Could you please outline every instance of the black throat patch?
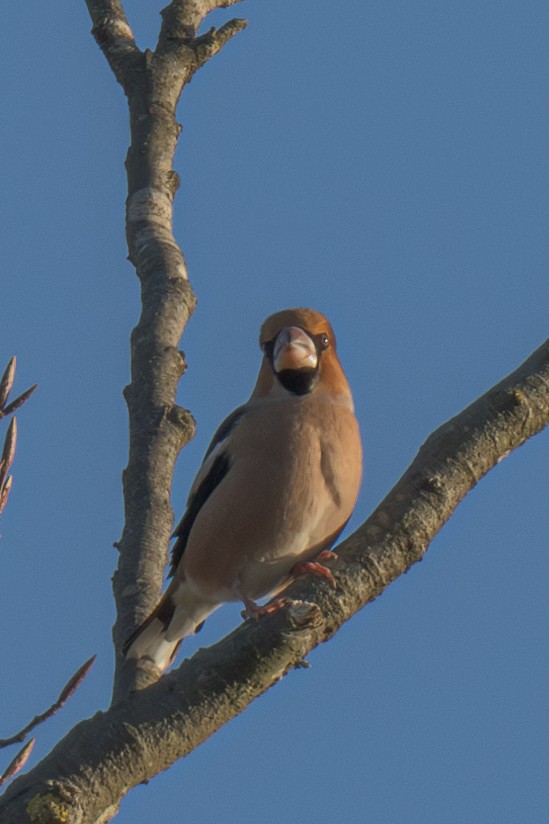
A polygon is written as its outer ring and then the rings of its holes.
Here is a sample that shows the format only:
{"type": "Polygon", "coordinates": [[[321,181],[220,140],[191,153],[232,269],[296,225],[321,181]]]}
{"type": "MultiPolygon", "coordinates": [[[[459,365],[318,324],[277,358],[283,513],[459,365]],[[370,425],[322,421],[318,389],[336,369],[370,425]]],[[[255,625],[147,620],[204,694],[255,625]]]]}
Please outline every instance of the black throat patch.
{"type": "Polygon", "coordinates": [[[311,392],[318,378],[318,366],[315,368],[309,368],[291,369],[283,370],[275,374],[282,386],[288,391],[297,395],[304,395],[311,392]]]}

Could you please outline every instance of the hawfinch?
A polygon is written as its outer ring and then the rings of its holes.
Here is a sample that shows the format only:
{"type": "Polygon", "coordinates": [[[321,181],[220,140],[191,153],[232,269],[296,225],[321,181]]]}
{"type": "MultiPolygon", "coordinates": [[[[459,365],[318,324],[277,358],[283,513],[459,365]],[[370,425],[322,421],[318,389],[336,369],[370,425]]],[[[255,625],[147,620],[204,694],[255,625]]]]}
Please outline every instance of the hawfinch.
{"type": "Polygon", "coordinates": [[[269,317],[261,328],[260,341],[263,357],[256,385],[249,400],[229,415],[215,433],[189,494],[186,511],[174,534],[177,539],[172,551],[169,587],[153,612],[130,637],[122,649],[128,658],[149,658],[160,670],[170,665],[183,638],[199,630],[206,618],[226,601],[243,601],[247,617],[256,618],[279,607],[283,599],[258,607],[256,600],[279,592],[297,575],[312,570],[334,581],[329,570],[320,563],[345,526],[355,506],[360,483],[362,458],[361,441],[349,386],[337,355],[334,334],[326,317],[308,308],[286,309],[269,317]]]}

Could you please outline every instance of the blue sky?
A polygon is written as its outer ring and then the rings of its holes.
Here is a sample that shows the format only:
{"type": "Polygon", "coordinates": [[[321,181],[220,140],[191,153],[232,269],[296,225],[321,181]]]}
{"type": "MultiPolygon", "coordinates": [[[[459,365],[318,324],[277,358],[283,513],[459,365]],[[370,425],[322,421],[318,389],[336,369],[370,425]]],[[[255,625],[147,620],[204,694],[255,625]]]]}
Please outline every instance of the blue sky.
{"type": "MultiPolygon", "coordinates": [[[[197,74],[179,106],[183,130],[176,162],[181,181],[174,222],[199,302],[182,344],[189,364],[178,398],[198,419],[197,437],[179,459],[172,496],[177,517],[214,427],[251,392],[259,362],[257,331],[266,314],[288,305],[312,305],[330,315],[354,394],[365,446],[365,479],[352,526],[360,524],[396,481],[429,433],[519,364],[548,335],[549,185],[549,10],[543,2],[302,2],[249,0],[210,21],[246,16],[250,26],[197,74]]],[[[188,758],[126,799],[118,817],[119,824],[279,821],[408,824],[544,823],[548,802],[547,606],[549,437],[545,432],[500,464],[464,501],[421,562],[310,657],[311,669],[293,673],[188,758]]],[[[3,658],[0,692],[5,709],[1,736],[10,734],[53,700],[66,678],[92,653],[99,655],[94,670],[65,710],[38,731],[33,764],[76,722],[109,703],[112,667],[111,631],[114,615],[110,582],[122,525],[121,472],[127,457],[126,411],[120,390],[128,381],[128,337],[139,311],[138,283],[127,261],[123,226],[128,129],[125,99],[91,37],[85,4],[59,0],[56,4],[6,5],[2,29],[3,79],[0,154],[3,280],[0,366],[18,354],[17,392],[38,381],[40,390],[18,415],[20,436],[10,500],[0,525],[0,599],[3,658]]],[[[136,0],[124,4],[141,47],[155,45],[161,4],[136,0]]],[[[224,607],[184,649],[185,654],[222,636],[239,621],[239,607],[224,607]]]]}

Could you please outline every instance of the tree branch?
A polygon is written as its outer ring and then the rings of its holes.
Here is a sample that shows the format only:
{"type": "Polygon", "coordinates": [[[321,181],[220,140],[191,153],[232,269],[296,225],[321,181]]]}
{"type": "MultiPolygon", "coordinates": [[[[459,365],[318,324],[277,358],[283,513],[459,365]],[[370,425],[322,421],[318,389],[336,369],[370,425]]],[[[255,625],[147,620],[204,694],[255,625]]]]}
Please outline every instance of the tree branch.
{"type": "Polygon", "coordinates": [[[141,53],[137,47],[133,33],[126,18],[124,10],[119,0],[86,0],[86,4],[93,23],[92,34],[100,47],[119,83],[123,86],[125,90],[130,68],[134,59],[141,53]]]}
{"type": "MultiPolygon", "coordinates": [[[[141,282],[142,314],[131,336],[131,381],[124,391],[129,413],[130,445],[128,463],[123,475],[125,524],[119,548],[119,565],[112,581],[118,616],[112,633],[117,651],[132,629],[144,619],[159,598],[173,521],[170,496],[174,464],[181,449],[194,435],[194,421],[190,413],[175,404],[176,388],[185,368],[184,354],[178,350],[180,338],[197,301],[189,281],[185,260],[173,234],[173,201],[180,181],[172,166],[180,128],[176,120],[176,108],[181,92],[198,68],[245,24],[236,20],[210,35],[205,43],[195,37],[201,21],[214,8],[230,5],[230,0],[175,0],[162,11],[163,22],[155,52],[138,50],[120,0],[86,0],[93,24],[93,34],[129,101],[131,141],[126,160],[128,191],[126,206],[126,229],[129,257],[141,282]]],[[[147,672],[130,667],[118,653],[114,687],[115,700],[152,680],[147,672]]]]}
{"type": "Polygon", "coordinates": [[[198,67],[202,66],[208,60],[220,51],[221,48],[233,37],[247,26],[247,21],[243,19],[232,19],[216,30],[213,26],[207,34],[194,40],[193,45],[193,49],[198,67]]]}
{"type": "Polygon", "coordinates": [[[286,593],[299,602],[255,623],[246,622],[215,646],[200,651],[163,679],[76,726],[35,769],[13,782],[0,804],[0,824],[30,822],[29,809],[61,810],[65,818],[51,819],[72,822],[106,822],[115,814],[121,798],[134,785],[146,781],[195,748],[293,668],[300,666],[305,655],[321,642],[329,639],[347,619],[380,594],[386,586],[423,557],[428,545],[468,491],[497,463],[549,423],[549,340],[520,367],[456,417],[436,430],[421,448],[415,460],[370,518],[337,549],[338,558],[331,567],[338,585],[336,592],[322,579],[308,577],[294,583],[286,593]]]}
{"type": "Polygon", "coordinates": [[[216,8],[226,8],[236,4],[242,0],[174,0],[161,12],[163,23],[160,34],[157,51],[162,50],[170,40],[189,40],[195,38],[200,25],[205,17],[216,8]]]}

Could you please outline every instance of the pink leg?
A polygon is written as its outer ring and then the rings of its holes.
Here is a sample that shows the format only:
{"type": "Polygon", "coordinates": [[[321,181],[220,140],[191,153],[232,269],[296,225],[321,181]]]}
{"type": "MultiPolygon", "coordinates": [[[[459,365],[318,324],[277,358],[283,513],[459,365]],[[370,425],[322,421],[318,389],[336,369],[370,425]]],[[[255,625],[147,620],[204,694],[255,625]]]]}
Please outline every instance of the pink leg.
{"type": "Polygon", "coordinates": [[[333,588],[337,587],[334,577],[330,569],[323,565],[320,561],[324,561],[336,558],[338,557],[328,550],[323,550],[314,561],[297,562],[289,573],[294,577],[298,577],[310,573],[318,574],[325,578],[333,588]]]}
{"type": "MultiPolygon", "coordinates": [[[[294,565],[290,571],[290,575],[295,578],[310,573],[318,574],[325,578],[333,588],[338,588],[331,571],[319,561],[336,560],[338,556],[335,553],[328,550],[322,550],[314,561],[300,562],[294,565]]],[[[238,589],[236,593],[243,603],[246,609],[241,613],[243,617],[248,619],[257,620],[264,616],[275,612],[287,605],[293,603],[291,599],[286,597],[278,597],[262,607],[238,589]]]]}
{"type": "Polygon", "coordinates": [[[280,597],[263,606],[258,605],[257,603],[243,593],[239,591],[238,594],[245,606],[245,610],[242,612],[242,616],[253,620],[257,620],[263,616],[277,611],[289,603],[289,599],[280,597]]]}

